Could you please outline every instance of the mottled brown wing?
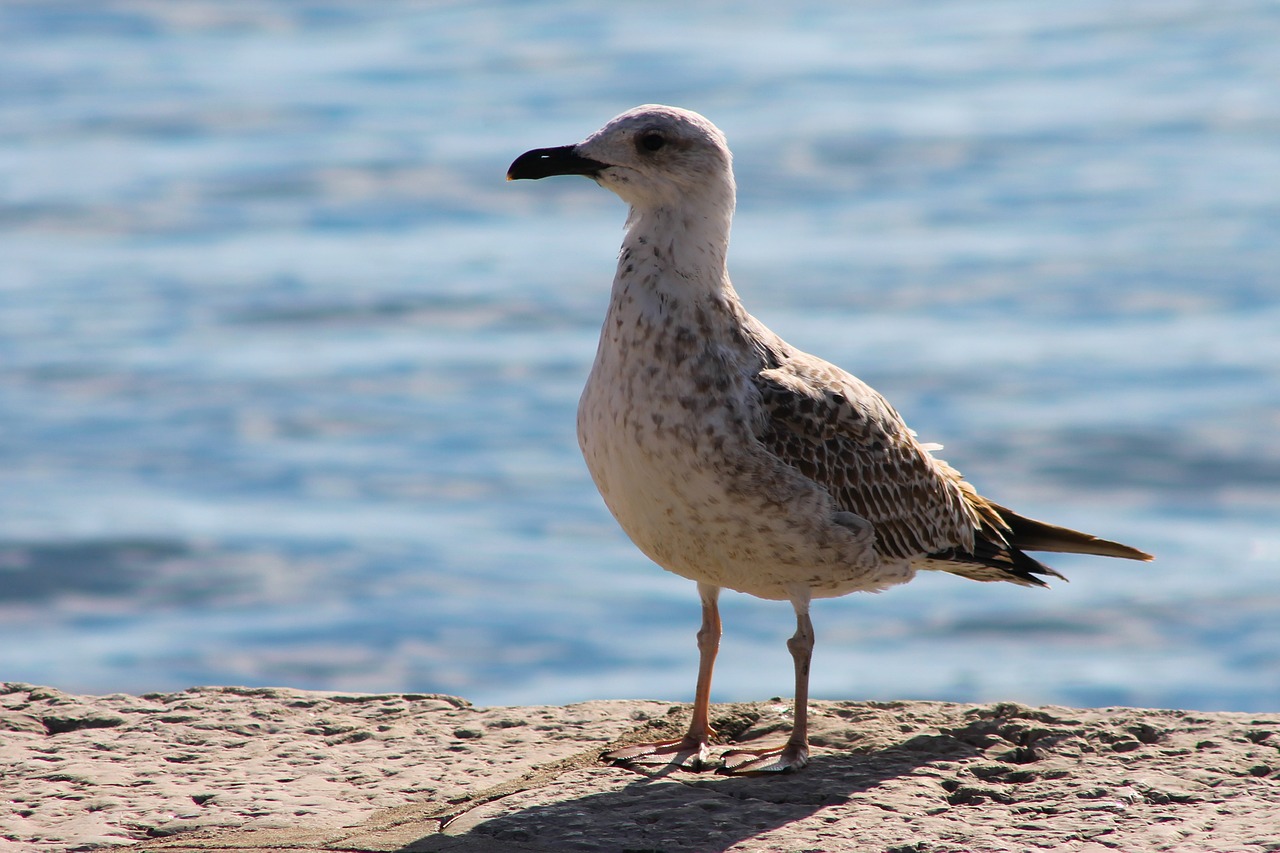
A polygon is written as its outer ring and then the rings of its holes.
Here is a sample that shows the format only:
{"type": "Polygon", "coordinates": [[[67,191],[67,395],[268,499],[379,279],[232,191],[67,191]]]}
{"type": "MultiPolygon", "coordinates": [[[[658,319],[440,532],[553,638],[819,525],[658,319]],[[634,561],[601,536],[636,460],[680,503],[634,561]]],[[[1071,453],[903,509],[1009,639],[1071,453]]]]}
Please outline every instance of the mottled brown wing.
{"type": "Polygon", "coordinates": [[[828,489],[841,507],[866,519],[874,525],[879,553],[887,558],[910,558],[947,551],[966,552],[974,549],[975,529],[981,524],[975,507],[967,501],[963,492],[972,492],[953,469],[930,455],[887,401],[862,381],[819,359],[803,356],[785,360],[778,367],[761,371],[756,378],[765,416],[758,438],[781,459],[828,489]]]}

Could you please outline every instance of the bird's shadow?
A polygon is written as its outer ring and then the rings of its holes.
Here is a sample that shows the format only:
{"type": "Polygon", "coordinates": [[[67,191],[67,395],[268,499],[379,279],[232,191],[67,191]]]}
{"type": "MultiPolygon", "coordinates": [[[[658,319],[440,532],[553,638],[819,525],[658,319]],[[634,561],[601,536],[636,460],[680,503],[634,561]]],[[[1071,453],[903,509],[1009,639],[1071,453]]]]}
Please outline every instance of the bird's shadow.
{"type": "Polygon", "coordinates": [[[954,770],[947,762],[963,762],[980,754],[990,738],[991,722],[976,719],[966,726],[934,734],[917,734],[887,747],[863,751],[818,750],[808,767],[796,774],[738,777],[668,768],[639,772],[598,765],[560,778],[553,785],[521,792],[480,806],[451,823],[443,833],[426,836],[405,847],[403,851],[568,851],[617,851],[621,853],[703,853],[722,851],[738,843],[810,817],[828,807],[837,806],[890,781],[915,774],[921,775],[920,796],[938,799],[933,805],[945,808],[957,788],[946,785],[954,770]]]}

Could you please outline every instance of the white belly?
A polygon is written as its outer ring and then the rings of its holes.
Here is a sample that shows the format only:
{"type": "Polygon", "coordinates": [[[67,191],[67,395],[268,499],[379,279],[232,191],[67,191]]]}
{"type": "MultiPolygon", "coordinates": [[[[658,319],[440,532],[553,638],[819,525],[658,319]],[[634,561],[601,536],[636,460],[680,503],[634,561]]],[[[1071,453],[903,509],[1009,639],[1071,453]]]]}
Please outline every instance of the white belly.
{"type": "Polygon", "coordinates": [[[836,509],[828,493],[766,453],[753,436],[745,402],[751,398],[748,389],[731,387],[714,394],[698,393],[696,377],[674,372],[651,376],[627,371],[623,362],[602,353],[584,390],[578,412],[579,441],[590,472],[608,508],[634,543],[661,567],[690,579],[771,599],[788,599],[802,589],[816,598],[882,588],[911,579],[909,565],[885,565],[876,558],[869,531],[857,532],[831,521],[836,509]]]}

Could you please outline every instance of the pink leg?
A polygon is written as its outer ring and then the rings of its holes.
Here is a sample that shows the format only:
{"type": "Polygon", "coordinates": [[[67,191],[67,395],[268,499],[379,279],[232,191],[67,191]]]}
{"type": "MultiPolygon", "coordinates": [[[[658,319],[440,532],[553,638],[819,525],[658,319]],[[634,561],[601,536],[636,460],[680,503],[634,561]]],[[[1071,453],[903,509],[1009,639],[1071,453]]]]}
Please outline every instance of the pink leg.
{"type": "Polygon", "coordinates": [[[787,644],[794,661],[795,675],[795,694],[792,732],[786,744],[780,747],[749,750],[731,750],[723,756],[723,772],[735,774],[748,774],[774,772],[789,772],[801,769],[808,763],[809,751],[807,730],[809,675],[815,635],[808,611],[809,603],[808,594],[792,598],[797,617],[797,630],[787,644]]]}
{"type": "Polygon", "coordinates": [[[697,635],[700,658],[693,713],[689,728],[682,739],[638,744],[604,753],[602,759],[629,764],[654,765],[675,765],[697,770],[710,765],[709,743],[714,734],[709,721],[710,693],[714,665],[721,635],[721,624],[718,608],[719,587],[699,583],[698,588],[702,603],[702,623],[697,635]]]}

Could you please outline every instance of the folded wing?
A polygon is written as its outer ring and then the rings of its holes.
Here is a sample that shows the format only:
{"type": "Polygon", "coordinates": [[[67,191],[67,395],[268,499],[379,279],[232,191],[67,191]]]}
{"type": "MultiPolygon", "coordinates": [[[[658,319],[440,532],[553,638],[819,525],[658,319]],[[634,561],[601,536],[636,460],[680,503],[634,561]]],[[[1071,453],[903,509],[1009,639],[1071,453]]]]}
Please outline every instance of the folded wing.
{"type": "Polygon", "coordinates": [[[1063,576],[1026,554],[1022,549],[1086,553],[1145,560],[1151,556],[1130,547],[1024,517],[981,497],[952,466],[932,455],[884,398],[857,378],[824,361],[794,351],[754,377],[763,410],[757,437],[774,455],[827,489],[840,507],[869,521],[875,529],[877,550],[883,559],[908,559],[919,568],[941,570],[982,581],[1002,580],[1027,585],[1045,585],[1039,576],[1063,576]]]}

